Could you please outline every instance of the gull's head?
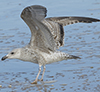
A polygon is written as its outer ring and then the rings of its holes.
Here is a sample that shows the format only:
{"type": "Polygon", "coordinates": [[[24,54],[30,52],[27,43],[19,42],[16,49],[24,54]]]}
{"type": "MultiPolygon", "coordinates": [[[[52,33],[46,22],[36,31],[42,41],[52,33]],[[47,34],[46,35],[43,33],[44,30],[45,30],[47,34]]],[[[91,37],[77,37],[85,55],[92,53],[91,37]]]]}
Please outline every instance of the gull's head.
{"type": "Polygon", "coordinates": [[[6,55],[7,56],[2,57],[1,61],[2,59],[2,61],[8,58],[11,59],[19,59],[20,58],[20,54],[21,50],[22,49],[18,48],[11,51],[11,52],[6,55]]]}

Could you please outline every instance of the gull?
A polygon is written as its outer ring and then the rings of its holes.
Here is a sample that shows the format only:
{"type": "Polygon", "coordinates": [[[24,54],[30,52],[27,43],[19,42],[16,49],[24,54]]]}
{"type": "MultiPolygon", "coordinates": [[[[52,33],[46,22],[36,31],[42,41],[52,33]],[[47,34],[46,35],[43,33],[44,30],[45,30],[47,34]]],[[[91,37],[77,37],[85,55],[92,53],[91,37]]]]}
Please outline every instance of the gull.
{"type": "Polygon", "coordinates": [[[23,61],[27,61],[38,64],[39,66],[39,70],[36,78],[32,83],[32,84],[36,84],[38,82],[38,78],[40,74],[42,65],[43,67],[43,71],[42,76],[40,80],[41,81],[43,81],[43,78],[46,67],[45,66],[46,64],[50,64],[51,63],[60,61],[70,59],[80,59],[80,57],[72,55],[70,55],[66,53],[59,51],[57,51],[58,48],[64,45],[64,31],[63,26],[65,26],[71,24],[80,22],[87,23],[95,22],[100,21],[99,19],[84,17],[55,17],[45,18],[47,13],[47,9],[43,6],[39,5],[31,5],[33,6],[29,6],[25,8],[24,8],[21,14],[21,17],[28,26],[30,28],[31,34],[31,38],[29,44],[24,47],[15,49],[13,50],[1,59],[2,60],[4,60],[8,58],[11,59],[19,59],[23,61]]]}

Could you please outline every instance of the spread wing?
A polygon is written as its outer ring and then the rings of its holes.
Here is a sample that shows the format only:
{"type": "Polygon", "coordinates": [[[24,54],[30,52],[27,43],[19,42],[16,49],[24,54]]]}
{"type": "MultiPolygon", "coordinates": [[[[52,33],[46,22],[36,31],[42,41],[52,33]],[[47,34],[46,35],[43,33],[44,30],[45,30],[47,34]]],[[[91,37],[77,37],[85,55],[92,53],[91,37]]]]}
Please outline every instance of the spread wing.
{"type": "Polygon", "coordinates": [[[31,31],[32,34],[30,44],[32,46],[36,46],[43,49],[49,49],[53,51],[54,51],[56,47],[58,48],[62,46],[63,46],[64,42],[64,31],[63,26],[66,26],[67,25],[81,22],[84,23],[99,22],[100,20],[98,19],[86,17],[78,17],[74,16],[76,17],[71,16],[67,17],[57,17],[45,18],[46,16],[47,11],[45,7],[38,5],[35,5],[27,7],[22,11],[21,16],[21,17],[26,23],[29,27],[31,31]]]}
{"type": "Polygon", "coordinates": [[[71,16],[73,17],[70,16],[68,17],[56,17],[46,18],[46,20],[52,21],[60,24],[64,26],[72,24],[81,22],[84,23],[89,23],[96,22],[100,22],[100,20],[98,19],[86,17],[77,17],[71,16]]]}
{"type": "Polygon", "coordinates": [[[84,23],[99,22],[100,20],[98,19],[86,17],[50,17],[52,18],[47,18],[44,20],[43,21],[43,22],[50,30],[53,35],[54,38],[56,43],[57,47],[58,48],[64,45],[64,31],[63,26],[69,25],[72,24],[81,22],[84,23]]]}
{"type": "Polygon", "coordinates": [[[46,8],[42,6],[38,5],[36,5],[27,7],[22,11],[21,16],[21,17],[29,27],[31,31],[31,39],[29,45],[32,47],[36,47],[41,50],[46,52],[50,51],[48,50],[55,51],[56,49],[55,42],[53,37],[50,31],[50,30],[40,21],[43,20],[46,15],[46,8]]]}

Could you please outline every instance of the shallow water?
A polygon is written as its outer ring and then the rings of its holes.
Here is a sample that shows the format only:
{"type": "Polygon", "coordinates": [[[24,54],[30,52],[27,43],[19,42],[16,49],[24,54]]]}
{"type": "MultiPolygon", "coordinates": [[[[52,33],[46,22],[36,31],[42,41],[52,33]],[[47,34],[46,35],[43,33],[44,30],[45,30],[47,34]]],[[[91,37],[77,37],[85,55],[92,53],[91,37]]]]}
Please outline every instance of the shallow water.
{"type": "MultiPolygon", "coordinates": [[[[28,62],[24,62],[16,59],[11,60],[11,59],[4,61],[0,61],[0,92],[34,92],[63,92],[94,92],[100,92],[100,22],[95,22],[97,23],[79,23],[71,25],[64,27],[65,31],[65,43],[64,47],[60,48],[61,51],[71,54],[76,55],[81,57],[83,59],[77,60],[65,60],[61,62],[57,62],[52,64],[46,65],[46,70],[43,82],[38,82],[38,84],[36,85],[29,84],[35,79],[38,71],[38,66],[39,65],[28,62]]],[[[51,1],[43,0],[23,0],[15,0],[17,1],[11,0],[1,0],[0,5],[0,57],[4,56],[6,54],[13,49],[18,47],[22,47],[29,43],[30,37],[30,33],[29,29],[20,17],[20,12],[21,14],[22,9],[29,5],[37,4],[46,6],[48,10],[48,17],[55,16],[85,16],[92,17],[100,19],[100,1],[98,0],[76,0],[78,1],[72,0],[62,0],[64,1],[58,0],[49,0],[51,1]]]]}

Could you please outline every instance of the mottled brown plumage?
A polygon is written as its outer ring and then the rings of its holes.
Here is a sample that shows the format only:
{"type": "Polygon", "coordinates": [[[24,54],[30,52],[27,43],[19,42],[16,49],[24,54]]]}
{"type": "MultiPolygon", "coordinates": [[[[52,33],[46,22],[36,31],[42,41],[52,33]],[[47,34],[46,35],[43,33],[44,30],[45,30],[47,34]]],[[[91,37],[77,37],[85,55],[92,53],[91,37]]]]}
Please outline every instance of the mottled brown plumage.
{"type": "MultiPolygon", "coordinates": [[[[99,22],[100,20],[98,19],[86,17],[80,17],[72,16],[60,17],[56,17],[44,18],[47,16],[46,12],[47,14],[47,9],[45,7],[38,5],[34,5],[32,6],[26,7],[23,11],[21,15],[21,17],[26,23],[28,23],[24,20],[27,19],[29,18],[27,17],[31,17],[32,21],[35,17],[38,21],[41,21],[45,26],[46,24],[46,26],[50,31],[53,36],[53,38],[55,42],[56,48],[58,48],[64,45],[64,31],[63,26],[69,25],[72,24],[81,22],[84,23],[99,22]],[[23,16],[24,14],[24,18],[23,16]],[[26,16],[27,18],[25,18],[26,16]]],[[[50,47],[49,49],[53,50],[53,48],[51,49],[50,47]]],[[[53,46],[55,45],[53,44],[52,44],[53,46]]]]}

